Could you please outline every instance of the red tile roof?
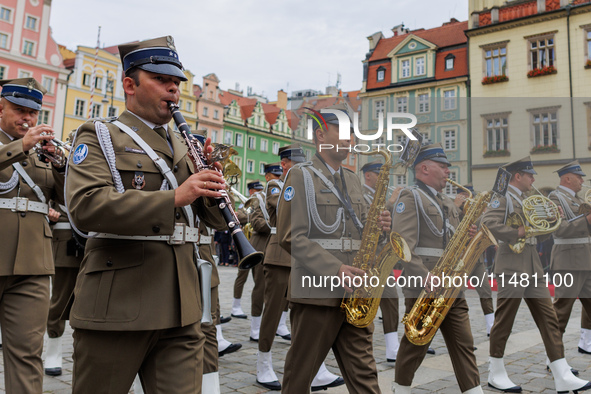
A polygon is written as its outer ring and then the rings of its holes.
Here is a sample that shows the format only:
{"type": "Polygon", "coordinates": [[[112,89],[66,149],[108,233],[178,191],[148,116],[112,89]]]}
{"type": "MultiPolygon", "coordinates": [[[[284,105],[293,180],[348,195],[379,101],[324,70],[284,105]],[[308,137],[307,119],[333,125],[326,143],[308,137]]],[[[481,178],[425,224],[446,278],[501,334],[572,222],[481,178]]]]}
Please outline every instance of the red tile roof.
{"type": "Polygon", "coordinates": [[[442,26],[426,30],[421,29],[409,32],[409,33],[388,38],[384,38],[379,41],[374,51],[369,60],[372,61],[386,59],[389,52],[390,52],[405,39],[412,35],[422,38],[436,45],[440,48],[456,45],[464,44],[468,41],[463,31],[468,29],[468,21],[462,22],[453,22],[447,23],[442,26]]]}
{"type": "Polygon", "coordinates": [[[469,75],[468,74],[467,47],[441,52],[436,53],[436,65],[435,76],[436,80],[465,76],[469,75]],[[451,70],[445,70],[445,59],[449,54],[455,56],[454,64],[454,68],[451,70]]]}

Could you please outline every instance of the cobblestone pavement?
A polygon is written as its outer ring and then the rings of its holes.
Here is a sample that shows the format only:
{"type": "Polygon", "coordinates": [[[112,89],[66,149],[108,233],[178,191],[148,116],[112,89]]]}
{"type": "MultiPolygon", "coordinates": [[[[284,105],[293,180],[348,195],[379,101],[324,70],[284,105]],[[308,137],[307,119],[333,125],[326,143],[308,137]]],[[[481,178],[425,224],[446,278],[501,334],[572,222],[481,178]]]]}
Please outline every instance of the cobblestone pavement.
{"type": "MultiPolygon", "coordinates": [[[[545,354],[541,338],[526,306],[522,303],[507,347],[506,368],[512,380],[523,387],[525,393],[555,393],[553,381],[551,375],[545,368],[545,354]]],[[[231,342],[240,342],[244,345],[238,352],[223,356],[220,360],[220,380],[222,393],[264,393],[268,391],[255,384],[257,344],[249,341],[250,319],[234,319],[223,326],[224,337],[231,342]]],[[[460,393],[442,336],[438,334],[431,345],[437,351],[435,356],[428,355],[416,375],[413,387],[413,394],[432,393],[460,393]]],[[[485,330],[484,320],[476,292],[468,291],[467,293],[474,339],[482,386],[485,393],[500,393],[486,387],[488,372],[488,340],[485,330]]],[[[582,378],[591,379],[591,355],[583,355],[577,352],[579,334],[581,306],[577,302],[564,338],[567,360],[572,367],[578,369],[582,378]]],[[[44,377],[44,393],[65,394],[71,392],[72,370],[72,330],[68,327],[64,337],[64,375],[57,377],[44,377]]],[[[390,393],[394,373],[393,364],[386,362],[382,322],[375,320],[374,353],[378,368],[380,385],[383,393],[390,393]]],[[[236,268],[220,267],[220,275],[221,279],[220,292],[222,315],[229,316],[231,308],[233,283],[237,272],[236,268]]],[[[280,380],[283,376],[283,366],[289,342],[277,337],[273,347],[273,360],[274,368],[280,380]]],[[[253,285],[250,275],[243,296],[242,307],[248,315],[250,311],[250,292],[253,285]]],[[[334,373],[338,373],[338,366],[331,351],[326,360],[327,367],[334,373]]],[[[0,393],[4,393],[4,381],[3,360],[0,359],[0,393]]],[[[345,386],[329,389],[327,393],[347,393],[345,386]]],[[[403,329],[401,324],[399,329],[401,334],[403,329]]],[[[400,301],[400,308],[404,307],[400,301]]]]}

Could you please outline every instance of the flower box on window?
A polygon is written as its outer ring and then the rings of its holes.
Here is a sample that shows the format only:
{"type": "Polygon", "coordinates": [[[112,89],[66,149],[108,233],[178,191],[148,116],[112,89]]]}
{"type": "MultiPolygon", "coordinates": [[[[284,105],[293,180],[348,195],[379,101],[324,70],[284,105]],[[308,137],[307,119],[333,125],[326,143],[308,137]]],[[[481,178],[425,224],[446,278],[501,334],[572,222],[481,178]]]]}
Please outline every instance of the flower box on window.
{"type": "Polygon", "coordinates": [[[529,71],[527,74],[527,77],[530,78],[542,76],[547,75],[554,74],[558,73],[556,67],[552,66],[546,66],[546,67],[534,69],[529,71]]]}
{"type": "Polygon", "coordinates": [[[510,79],[505,75],[500,75],[496,76],[487,76],[482,79],[482,85],[485,85],[508,81],[510,79]]]}
{"type": "Polygon", "coordinates": [[[543,145],[539,145],[531,149],[530,153],[532,154],[545,153],[556,153],[560,152],[560,151],[556,144],[552,144],[554,145],[547,145],[549,146],[543,145]]]}
{"type": "Polygon", "coordinates": [[[591,59],[588,59],[585,64],[585,69],[590,69],[591,67],[591,59]]]}
{"type": "Polygon", "coordinates": [[[510,152],[507,150],[488,150],[484,153],[483,158],[497,157],[501,157],[510,156],[510,152]]]}

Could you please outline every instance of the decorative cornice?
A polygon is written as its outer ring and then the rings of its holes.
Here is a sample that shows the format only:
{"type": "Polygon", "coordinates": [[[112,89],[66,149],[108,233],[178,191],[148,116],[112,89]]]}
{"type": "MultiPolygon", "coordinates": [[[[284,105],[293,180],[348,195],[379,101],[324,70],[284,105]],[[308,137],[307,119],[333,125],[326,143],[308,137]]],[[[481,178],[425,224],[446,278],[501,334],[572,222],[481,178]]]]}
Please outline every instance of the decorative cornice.
{"type": "Polygon", "coordinates": [[[510,40],[502,40],[504,41],[500,41],[492,43],[483,44],[479,46],[480,48],[484,49],[501,46],[506,44],[510,42],[510,40]]]}
{"type": "Polygon", "coordinates": [[[557,110],[561,108],[563,106],[561,105],[554,105],[556,106],[551,106],[536,108],[526,109],[527,112],[533,113],[549,111],[557,110]]]}
{"type": "Polygon", "coordinates": [[[493,113],[483,114],[479,115],[483,118],[490,118],[500,116],[504,116],[509,115],[513,112],[511,111],[506,111],[502,112],[493,113]]]}
{"type": "Polygon", "coordinates": [[[554,34],[558,33],[558,30],[548,31],[550,32],[539,33],[522,37],[525,39],[539,38],[545,36],[556,35],[554,34]]]}

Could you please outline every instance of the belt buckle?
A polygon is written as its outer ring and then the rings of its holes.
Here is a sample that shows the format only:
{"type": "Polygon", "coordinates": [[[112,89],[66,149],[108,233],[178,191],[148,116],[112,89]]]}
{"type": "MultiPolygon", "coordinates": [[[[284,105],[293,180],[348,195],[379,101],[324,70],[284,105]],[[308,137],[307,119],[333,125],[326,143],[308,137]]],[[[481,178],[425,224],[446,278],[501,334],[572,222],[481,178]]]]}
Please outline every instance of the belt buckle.
{"type": "Polygon", "coordinates": [[[15,197],[15,208],[10,211],[15,212],[28,212],[28,205],[29,199],[25,197],[15,197]]]}
{"type": "Polygon", "coordinates": [[[173,234],[170,236],[167,242],[170,245],[178,245],[185,244],[186,242],[186,229],[187,225],[183,223],[177,223],[175,225],[173,234]]]}
{"type": "Polygon", "coordinates": [[[341,238],[341,252],[352,252],[353,250],[353,239],[349,237],[347,238],[341,238]]]}

